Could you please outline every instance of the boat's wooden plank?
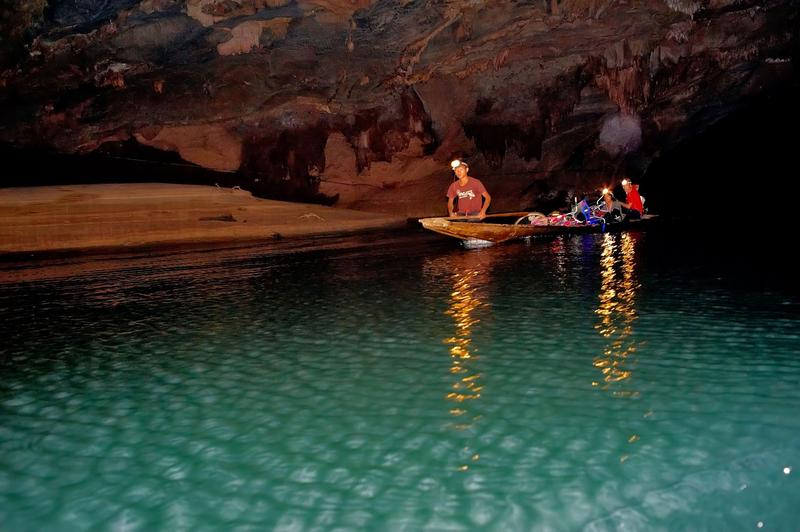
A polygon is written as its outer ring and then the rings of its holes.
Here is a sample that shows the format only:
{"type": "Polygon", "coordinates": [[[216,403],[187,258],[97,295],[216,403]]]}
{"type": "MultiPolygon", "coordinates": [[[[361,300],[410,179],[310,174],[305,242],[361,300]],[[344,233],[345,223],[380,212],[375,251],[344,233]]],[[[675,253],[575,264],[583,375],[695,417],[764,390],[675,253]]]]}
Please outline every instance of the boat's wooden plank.
{"type": "MultiPolygon", "coordinates": [[[[578,225],[572,226],[550,225],[545,226],[524,224],[491,223],[491,219],[497,219],[506,217],[517,219],[529,213],[523,212],[516,212],[512,213],[499,213],[487,216],[483,221],[468,221],[463,218],[425,218],[419,220],[423,227],[432,231],[459,239],[479,239],[499,243],[509,240],[531,236],[597,232],[603,230],[602,225],[578,225]]],[[[656,219],[656,215],[646,215],[640,220],[629,220],[616,224],[607,224],[605,230],[615,230],[638,225],[649,220],[656,219]]]]}

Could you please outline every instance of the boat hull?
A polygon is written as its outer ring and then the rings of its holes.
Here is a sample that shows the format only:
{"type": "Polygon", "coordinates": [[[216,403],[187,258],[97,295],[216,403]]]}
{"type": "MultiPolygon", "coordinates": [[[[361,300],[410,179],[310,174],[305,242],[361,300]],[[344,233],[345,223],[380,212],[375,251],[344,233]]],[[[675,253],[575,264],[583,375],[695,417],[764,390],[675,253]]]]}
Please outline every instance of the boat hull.
{"type": "Polygon", "coordinates": [[[424,228],[441,234],[462,240],[473,248],[472,243],[499,243],[522,238],[537,236],[554,236],[567,234],[586,233],[641,228],[656,217],[652,215],[645,215],[641,220],[630,220],[615,224],[579,225],[532,225],[523,221],[519,224],[502,222],[512,219],[517,219],[527,216],[526,212],[491,214],[482,220],[474,219],[437,217],[418,219],[424,228]]]}

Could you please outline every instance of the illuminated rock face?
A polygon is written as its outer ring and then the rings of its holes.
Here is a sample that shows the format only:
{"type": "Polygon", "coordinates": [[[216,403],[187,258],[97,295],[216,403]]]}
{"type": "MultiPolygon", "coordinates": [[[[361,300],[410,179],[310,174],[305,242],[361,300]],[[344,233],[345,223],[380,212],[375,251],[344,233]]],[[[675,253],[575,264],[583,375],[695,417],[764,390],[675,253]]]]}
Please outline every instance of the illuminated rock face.
{"type": "Polygon", "coordinates": [[[39,5],[33,1],[3,20],[0,84],[0,142],[17,146],[44,145],[65,152],[92,152],[106,143],[135,139],[144,145],[177,152],[186,160],[208,168],[239,173],[240,185],[257,193],[373,209],[395,209],[412,215],[440,213],[450,173],[447,162],[455,156],[468,158],[473,174],[482,177],[496,198],[494,207],[514,209],[552,202],[569,190],[590,189],[625,173],[639,173],[660,152],[703,130],[757,95],[791,82],[798,44],[800,4],[794,1],[716,0],[446,0],[429,2],[405,0],[99,0],[76,3],[61,0],[39,5]]]}

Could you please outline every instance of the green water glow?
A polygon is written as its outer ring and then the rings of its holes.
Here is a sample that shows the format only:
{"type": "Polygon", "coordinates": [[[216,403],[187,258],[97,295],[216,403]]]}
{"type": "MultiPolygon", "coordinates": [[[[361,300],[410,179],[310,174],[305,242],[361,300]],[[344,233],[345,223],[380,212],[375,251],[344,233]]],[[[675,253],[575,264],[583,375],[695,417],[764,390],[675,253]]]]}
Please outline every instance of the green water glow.
{"type": "Polygon", "coordinates": [[[388,247],[261,257],[198,266],[131,268],[63,280],[0,284],[3,340],[0,350],[0,530],[721,530],[796,530],[800,489],[800,320],[797,295],[737,281],[735,267],[721,275],[698,270],[688,257],[656,251],[651,234],[588,235],[469,251],[427,241],[388,247]]]}

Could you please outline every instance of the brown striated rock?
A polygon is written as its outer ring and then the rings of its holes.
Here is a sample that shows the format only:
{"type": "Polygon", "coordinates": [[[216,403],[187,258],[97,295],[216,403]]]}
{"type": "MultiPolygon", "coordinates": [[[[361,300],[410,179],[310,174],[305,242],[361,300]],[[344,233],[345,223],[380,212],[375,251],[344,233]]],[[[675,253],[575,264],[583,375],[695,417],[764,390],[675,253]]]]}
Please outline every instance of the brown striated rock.
{"type": "Polygon", "coordinates": [[[236,26],[230,31],[232,36],[230,40],[218,45],[217,50],[220,55],[233,55],[237,54],[248,53],[259,45],[262,39],[262,35],[265,31],[270,33],[270,43],[272,44],[285,38],[290,23],[292,19],[288,17],[280,17],[264,21],[248,21],[236,26]]]}
{"type": "Polygon", "coordinates": [[[219,22],[234,18],[253,15],[264,9],[283,7],[289,4],[290,0],[186,0],[186,11],[187,15],[195,19],[205,26],[211,26],[219,22]]]}
{"type": "Polygon", "coordinates": [[[151,129],[132,135],[142,144],[170,151],[177,151],[183,159],[208,168],[221,171],[234,171],[239,169],[241,163],[242,141],[224,126],[210,124],[206,125],[168,127],[164,127],[154,133],[151,129]]]}
{"type": "Polygon", "coordinates": [[[376,0],[297,0],[298,6],[306,13],[317,18],[321,23],[338,24],[346,23],[355,12],[367,8],[373,4],[376,0]]]}
{"type": "Polygon", "coordinates": [[[0,75],[0,142],[53,147],[65,152],[89,151],[112,139],[136,139],[142,144],[180,153],[184,159],[211,168],[239,172],[242,184],[256,194],[378,209],[396,208],[412,215],[433,214],[450,179],[448,159],[465,156],[502,205],[518,208],[564,196],[568,190],[591,187],[626,173],[641,173],[655,157],[703,131],[758,96],[795,82],[800,5],[790,0],[610,0],[381,2],[374,0],[149,0],[136,4],[128,0],[91,0],[80,9],[72,3],[56,2],[46,13],[35,10],[17,21],[29,30],[28,53],[0,75]]]}

